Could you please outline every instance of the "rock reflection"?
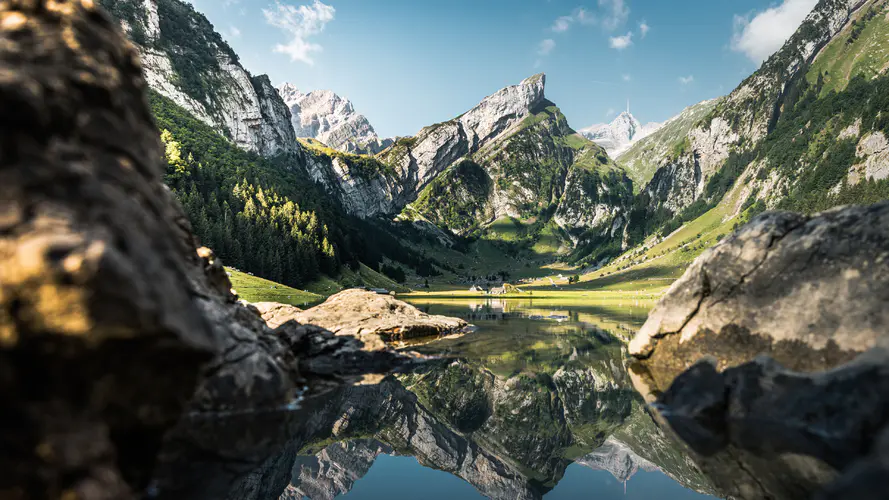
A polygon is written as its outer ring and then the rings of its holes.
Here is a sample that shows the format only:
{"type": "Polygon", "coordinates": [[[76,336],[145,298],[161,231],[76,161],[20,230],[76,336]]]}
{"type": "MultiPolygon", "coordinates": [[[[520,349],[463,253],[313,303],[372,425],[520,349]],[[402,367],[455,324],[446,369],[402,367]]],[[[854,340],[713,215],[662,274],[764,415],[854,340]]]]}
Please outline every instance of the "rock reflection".
{"type": "MultiPolygon", "coordinates": [[[[578,320],[578,313],[571,312],[571,321],[558,322],[531,318],[539,312],[505,304],[492,323],[481,324],[478,331],[457,339],[446,339],[412,349],[444,357],[413,373],[391,376],[378,384],[343,388],[321,400],[309,401],[300,412],[262,417],[249,422],[212,425],[202,433],[184,432],[190,443],[167,470],[164,492],[187,492],[191,498],[267,499],[331,499],[350,491],[381,454],[415,457],[421,465],[453,474],[470,484],[484,496],[494,499],[540,499],[559,482],[571,463],[610,472],[618,481],[628,481],[638,470],[661,471],[685,487],[707,494],[716,494],[710,484],[693,463],[653,423],[625,368],[623,344],[610,333],[578,320]],[[222,495],[198,492],[196,479],[191,489],[169,478],[214,478],[222,495]],[[215,449],[213,453],[196,453],[194,448],[215,449]],[[218,449],[228,435],[231,442],[218,449]]],[[[463,307],[464,318],[480,312],[463,307]]]]}

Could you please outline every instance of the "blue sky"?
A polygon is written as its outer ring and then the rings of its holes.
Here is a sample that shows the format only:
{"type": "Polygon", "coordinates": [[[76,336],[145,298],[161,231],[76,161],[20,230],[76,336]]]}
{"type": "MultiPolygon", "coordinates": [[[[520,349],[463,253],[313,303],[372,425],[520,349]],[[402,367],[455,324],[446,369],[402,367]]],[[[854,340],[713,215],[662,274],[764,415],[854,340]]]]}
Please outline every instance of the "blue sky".
{"type": "Polygon", "coordinates": [[[254,74],[268,73],[275,85],[288,81],[304,91],[326,88],[352,100],[357,110],[367,116],[380,136],[413,135],[423,126],[453,118],[497,90],[539,72],[547,73],[547,97],[561,108],[575,129],[609,120],[631,100],[633,113],[643,122],[665,120],[691,104],[728,93],[792,33],[817,0],[377,0],[191,0],[196,9],[204,13],[240,55],[243,65],[254,74]]]}

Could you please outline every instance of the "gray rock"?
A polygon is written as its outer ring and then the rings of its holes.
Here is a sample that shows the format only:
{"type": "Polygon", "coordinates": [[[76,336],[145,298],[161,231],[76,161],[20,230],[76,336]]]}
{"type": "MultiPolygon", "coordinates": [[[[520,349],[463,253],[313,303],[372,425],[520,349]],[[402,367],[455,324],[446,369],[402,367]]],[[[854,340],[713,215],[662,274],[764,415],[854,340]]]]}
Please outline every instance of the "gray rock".
{"type": "Polygon", "coordinates": [[[834,367],[875,346],[886,345],[889,318],[889,240],[889,202],[872,206],[841,208],[810,217],[782,212],[764,214],[698,258],[681,279],[675,283],[651,313],[647,322],[630,344],[630,354],[643,359],[660,389],[666,388],[674,377],[704,356],[716,356],[719,370],[749,361],[761,354],[769,354],[790,369],[813,371],[834,367]]]}
{"type": "Polygon", "coordinates": [[[746,499],[839,498],[884,498],[888,471],[885,442],[877,439],[889,425],[889,338],[886,327],[889,323],[889,269],[889,202],[867,207],[844,207],[810,217],[787,213],[767,213],[701,256],[658,304],[629,348],[640,361],[633,369],[634,382],[644,392],[659,395],[656,406],[659,417],[693,451],[695,463],[729,496],[746,499]]]}

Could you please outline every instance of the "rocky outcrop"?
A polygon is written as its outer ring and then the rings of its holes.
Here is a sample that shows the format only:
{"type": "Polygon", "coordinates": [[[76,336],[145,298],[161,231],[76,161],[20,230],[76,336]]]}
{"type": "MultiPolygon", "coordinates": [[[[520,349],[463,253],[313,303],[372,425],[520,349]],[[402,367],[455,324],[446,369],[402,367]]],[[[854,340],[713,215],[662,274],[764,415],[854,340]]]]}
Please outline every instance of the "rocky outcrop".
{"type": "Polygon", "coordinates": [[[705,178],[702,171],[698,156],[694,153],[687,153],[664,164],[656,171],[652,179],[643,189],[648,196],[650,201],[649,209],[653,211],[665,209],[676,215],[703,195],[705,178]]]}
{"type": "Polygon", "coordinates": [[[421,337],[432,337],[461,332],[470,327],[465,321],[457,318],[425,314],[414,307],[393,297],[359,289],[352,289],[335,294],[322,304],[295,315],[295,319],[302,324],[312,324],[321,326],[337,334],[358,337],[369,346],[383,347],[382,341],[391,342],[421,337]]]}
{"type": "MultiPolygon", "coordinates": [[[[855,184],[870,179],[877,180],[886,179],[889,175],[889,142],[883,132],[879,131],[875,131],[867,134],[859,140],[856,150],[856,157],[863,160],[863,162],[852,167],[849,173],[848,180],[850,184],[855,184]]],[[[859,134],[856,131],[855,136],[859,134]]]]}
{"type": "Polygon", "coordinates": [[[0,64],[8,70],[0,85],[0,105],[14,117],[0,125],[4,141],[0,252],[0,401],[5,423],[0,432],[1,490],[32,498],[135,498],[148,485],[164,436],[185,412],[202,415],[298,406],[300,400],[371,373],[385,372],[404,358],[389,351],[365,352],[354,338],[336,336],[317,327],[288,325],[273,332],[254,311],[237,303],[224,269],[208,248],[197,248],[189,223],[163,180],[163,151],[146,100],[146,84],[135,48],[125,42],[118,28],[90,2],[46,1],[0,3],[0,64]]]}
{"type": "Polygon", "coordinates": [[[889,272],[884,264],[889,258],[889,203],[868,207],[843,208],[810,217],[784,212],[764,214],[701,256],[673,286],[650,314],[648,320],[630,344],[630,353],[646,360],[645,364],[660,377],[658,387],[665,389],[673,377],[706,355],[715,356],[720,369],[750,361],[760,354],[769,354],[789,368],[800,370],[821,370],[835,366],[875,346],[886,334],[889,312],[883,305],[889,298],[889,272]]]}
{"type": "Polygon", "coordinates": [[[277,91],[291,112],[293,128],[297,137],[315,139],[334,149],[350,153],[374,155],[392,144],[393,139],[380,139],[366,117],[356,112],[352,103],[329,90],[319,90],[303,93],[290,83],[286,83],[278,87],[277,91]]]}
{"type": "Polygon", "coordinates": [[[721,489],[737,498],[807,499],[820,490],[825,498],[859,498],[851,492],[871,492],[860,498],[883,498],[876,481],[889,477],[878,437],[889,423],[888,331],[889,315],[884,305],[889,299],[889,232],[889,202],[867,207],[845,207],[810,217],[782,212],[765,214],[700,257],[662,299],[630,346],[630,352],[641,360],[633,378],[640,390],[658,396],[659,415],[695,453],[695,459],[721,489]]]}

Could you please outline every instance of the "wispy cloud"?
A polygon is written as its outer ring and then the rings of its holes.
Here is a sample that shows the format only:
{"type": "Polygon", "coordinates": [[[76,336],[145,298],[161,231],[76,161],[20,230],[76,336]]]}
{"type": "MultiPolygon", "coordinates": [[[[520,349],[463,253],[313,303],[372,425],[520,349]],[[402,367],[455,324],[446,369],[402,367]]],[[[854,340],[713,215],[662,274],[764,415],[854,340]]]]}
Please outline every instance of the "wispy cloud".
{"type": "Polygon", "coordinates": [[[546,56],[550,54],[556,46],[556,42],[551,39],[546,39],[541,41],[538,45],[537,50],[537,55],[542,56],[546,56]]]}
{"type": "Polygon", "coordinates": [[[694,82],[694,77],[693,75],[689,75],[687,76],[679,77],[679,82],[683,85],[688,85],[694,82]]]}
{"type": "Polygon", "coordinates": [[[554,23],[551,29],[557,33],[562,33],[568,31],[575,19],[571,16],[562,16],[557,19],[554,23]]]}
{"type": "Polygon", "coordinates": [[[607,118],[611,118],[615,116],[617,113],[615,109],[613,108],[609,108],[605,113],[605,117],[607,118]]]}
{"type": "Polygon", "coordinates": [[[625,25],[629,17],[630,11],[625,0],[598,0],[597,4],[598,8],[593,12],[581,7],[573,10],[570,15],[561,16],[554,21],[551,27],[552,31],[558,33],[564,33],[570,30],[572,26],[576,24],[585,25],[597,25],[608,31],[614,31],[624,25],[625,25]]]}
{"type": "Polygon", "coordinates": [[[639,25],[640,37],[641,38],[645,38],[650,30],[650,27],[647,22],[643,20],[639,25]]]}
{"type": "Polygon", "coordinates": [[[602,15],[601,24],[607,30],[613,31],[625,24],[629,18],[630,10],[625,1],[626,0],[598,0],[598,4],[602,15]]]}
{"type": "Polygon", "coordinates": [[[629,31],[626,35],[613,37],[609,38],[609,46],[614,49],[619,50],[623,50],[629,47],[633,44],[633,33],[629,31]]]}
{"type": "Polygon", "coordinates": [[[262,9],[267,23],[284,31],[291,39],[289,43],[276,45],[274,51],[289,55],[292,61],[301,61],[310,65],[314,64],[311,54],[324,50],[320,45],[310,42],[308,38],[321,33],[326,25],[335,18],[335,8],[318,0],[314,0],[311,5],[302,5],[296,6],[283,3],[277,0],[273,9],[262,9]]]}
{"type": "Polygon", "coordinates": [[[583,8],[575,8],[570,15],[562,16],[556,19],[551,27],[552,32],[563,33],[569,31],[574,24],[589,25],[595,24],[597,21],[597,17],[585,9],[583,8]]]}
{"type": "Polygon", "coordinates": [[[754,12],[743,16],[735,15],[735,28],[731,46],[733,50],[744,54],[758,65],[783,46],[786,41],[798,28],[805,18],[817,4],[819,0],[784,0],[781,4],[767,9],[759,13],[754,12]]]}
{"type": "Polygon", "coordinates": [[[228,33],[231,38],[238,38],[241,36],[241,32],[236,26],[232,25],[228,28],[228,33]]]}
{"type": "Polygon", "coordinates": [[[630,82],[632,79],[631,75],[627,74],[623,74],[622,76],[622,80],[625,82],[630,82]]]}

